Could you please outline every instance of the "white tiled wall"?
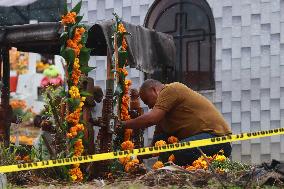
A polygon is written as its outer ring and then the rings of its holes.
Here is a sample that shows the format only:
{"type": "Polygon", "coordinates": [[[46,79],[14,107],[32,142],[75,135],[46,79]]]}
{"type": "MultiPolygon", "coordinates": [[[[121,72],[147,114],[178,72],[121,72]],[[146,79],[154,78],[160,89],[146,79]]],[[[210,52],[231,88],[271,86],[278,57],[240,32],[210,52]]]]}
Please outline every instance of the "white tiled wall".
{"type": "MultiPolygon", "coordinates": [[[[215,91],[203,93],[214,102],[231,126],[233,133],[246,132],[279,127],[284,127],[284,0],[208,0],[213,12],[215,18],[216,32],[216,87],[215,91]]],[[[153,0],[84,0],[83,5],[83,13],[88,24],[93,24],[99,20],[111,19],[113,10],[126,21],[142,25],[146,14],[153,0]]],[[[256,163],[273,158],[284,160],[284,136],[278,137],[259,139],[248,141],[234,143],[233,148],[233,159],[256,163]]],[[[106,70],[104,57],[96,57],[91,59],[90,64],[97,67],[96,71],[89,74],[96,79],[96,84],[105,87],[105,72],[106,70]]],[[[131,69],[129,77],[133,80],[133,86],[137,88],[143,80],[143,74],[135,70],[131,69]]],[[[153,128],[145,132],[145,138],[152,139],[153,128]]],[[[70,6],[75,4],[78,0],[68,0],[70,6]]]]}

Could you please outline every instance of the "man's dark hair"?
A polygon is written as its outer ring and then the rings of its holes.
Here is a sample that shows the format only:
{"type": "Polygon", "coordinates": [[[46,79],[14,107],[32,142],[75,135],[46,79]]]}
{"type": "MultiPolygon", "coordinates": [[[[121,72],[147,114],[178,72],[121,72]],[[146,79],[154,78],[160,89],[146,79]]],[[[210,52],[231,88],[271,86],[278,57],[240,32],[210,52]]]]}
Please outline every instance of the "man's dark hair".
{"type": "Polygon", "coordinates": [[[152,79],[148,79],[144,81],[140,88],[140,91],[143,91],[152,87],[156,87],[162,85],[163,85],[160,81],[152,79]]]}

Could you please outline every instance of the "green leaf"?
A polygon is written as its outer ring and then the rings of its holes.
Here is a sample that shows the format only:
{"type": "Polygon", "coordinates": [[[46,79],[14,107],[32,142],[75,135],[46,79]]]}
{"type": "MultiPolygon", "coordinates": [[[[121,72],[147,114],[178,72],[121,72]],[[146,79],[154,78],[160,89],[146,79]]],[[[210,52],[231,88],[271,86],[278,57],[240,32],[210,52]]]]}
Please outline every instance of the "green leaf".
{"type": "Polygon", "coordinates": [[[68,35],[70,39],[72,39],[74,35],[75,29],[79,26],[76,24],[71,27],[68,27],[68,35]]]}
{"type": "Polygon", "coordinates": [[[65,56],[66,56],[65,51],[65,45],[62,45],[60,49],[60,56],[62,56],[66,61],[65,56]]]}
{"type": "Polygon", "coordinates": [[[84,132],[80,131],[79,130],[77,137],[78,138],[82,139],[84,136],[84,132]]]}
{"type": "Polygon", "coordinates": [[[85,66],[89,65],[88,64],[89,58],[90,60],[90,55],[91,49],[89,48],[83,47],[80,51],[79,60],[80,58],[80,65],[85,66]]]}
{"type": "Polygon", "coordinates": [[[81,21],[83,18],[83,16],[77,16],[76,19],[76,23],[82,22],[81,21]]]}
{"type": "Polygon", "coordinates": [[[85,73],[86,74],[87,74],[91,71],[95,69],[96,67],[82,66],[80,68],[81,72],[85,73]]]}
{"type": "Polygon", "coordinates": [[[67,32],[63,32],[60,36],[60,42],[61,44],[65,44],[68,38],[68,33],[67,32]]]}
{"type": "Polygon", "coordinates": [[[73,110],[74,110],[78,107],[80,103],[80,99],[77,99],[69,98],[68,101],[70,104],[73,110]]]}
{"type": "Polygon", "coordinates": [[[119,50],[118,52],[119,58],[119,67],[124,67],[125,66],[128,55],[128,52],[127,51],[123,51],[119,50]]]}
{"type": "Polygon", "coordinates": [[[92,94],[86,91],[82,91],[81,93],[80,91],[80,95],[85,97],[90,96],[92,96],[92,94]]]}
{"type": "Polygon", "coordinates": [[[82,44],[86,44],[88,37],[88,33],[86,29],[86,32],[82,35],[81,42],[82,44]]]}
{"type": "Polygon", "coordinates": [[[70,48],[66,48],[65,51],[65,57],[64,57],[67,63],[68,67],[68,72],[71,73],[73,68],[73,64],[76,56],[75,57],[75,53],[74,50],[70,48]]]}
{"type": "Polygon", "coordinates": [[[82,2],[82,0],[80,2],[76,4],[76,6],[69,12],[77,12],[75,13],[79,14],[81,8],[82,2]]]}
{"type": "Polygon", "coordinates": [[[68,3],[64,2],[63,13],[65,16],[68,12],[68,9],[67,4],[68,3]]]}

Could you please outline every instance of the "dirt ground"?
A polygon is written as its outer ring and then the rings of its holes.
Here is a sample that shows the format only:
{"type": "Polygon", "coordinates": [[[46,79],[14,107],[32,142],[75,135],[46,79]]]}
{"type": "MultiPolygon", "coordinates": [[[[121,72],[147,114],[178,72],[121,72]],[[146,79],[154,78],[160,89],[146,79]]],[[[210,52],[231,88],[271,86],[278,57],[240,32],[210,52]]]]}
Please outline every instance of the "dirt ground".
{"type": "Polygon", "coordinates": [[[260,188],[269,189],[284,188],[282,181],[278,180],[276,176],[274,177],[270,175],[269,176],[270,179],[256,179],[247,176],[243,177],[244,174],[240,174],[230,175],[229,174],[219,175],[217,179],[215,174],[214,175],[207,171],[187,172],[174,171],[164,170],[154,170],[156,171],[151,171],[144,175],[135,176],[127,175],[123,177],[117,178],[113,180],[94,180],[90,182],[80,183],[74,183],[49,180],[42,180],[36,183],[32,183],[24,186],[20,186],[10,185],[9,188],[18,189],[28,188],[31,189],[89,189],[100,188],[113,189],[111,188],[120,189],[149,189],[147,188],[155,189],[172,188],[170,189],[184,188],[195,189],[199,188],[212,189],[224,188],[231,189],[240,189],[244,188],[249,189],[256,188],[254,189],[260,188]],[[273,180],[270,178],[276,178],[273,180]]]}

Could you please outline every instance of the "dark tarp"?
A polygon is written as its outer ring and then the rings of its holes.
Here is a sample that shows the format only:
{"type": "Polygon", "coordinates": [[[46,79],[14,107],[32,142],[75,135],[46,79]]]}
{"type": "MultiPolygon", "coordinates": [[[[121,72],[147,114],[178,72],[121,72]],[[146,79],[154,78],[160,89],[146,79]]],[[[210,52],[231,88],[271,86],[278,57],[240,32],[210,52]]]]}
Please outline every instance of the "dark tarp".
{"type": "Polygon", "coordinates": [[[64,31],[62,26],[59,22],[46,23],[32,24],[0,27],[0,48],[7,47],[16,47],[20,51],[29,52],[33,52],[43,54],[60,54],[60,45],[59,40],[60,34],[64,31]]]}
{"type": "MultiPolygon", "coordinates": [[[[123,22],[124,25],[127,31],[133,35],[129,36],[125,36],[128,44],[129,57],[128,64],[132,67],[142,71],[146,73],[151,73],[164,67],[173,67],[175,59],[175,45],[172,36],[159,32],[154,31],[141,26],[137,26],[129,23],[123,22]]],[[[87,46],[94,49],[94,54],[96,55],[107,56],[107,47],[113,54],[112,42],[111,37],[113,33],[113,27],[114,21],[110,20],[98,23],[91,27],[89,31],[88,38],[87,46]]]]}
{"type": "MultiPolygon", "coordinates": [[[[39,22],[58,22],[61,18],[61,16],[63,13],[64,8],[65,0],[37,0],[37,1],[33,3],[26,6],[0,7],[0,25],[3,26],[20,25],[25,24],[29,24],[30,20],[36,20],[39,22]]],[[[9,0],[12,1],[14,0],[9,0]]]]}

